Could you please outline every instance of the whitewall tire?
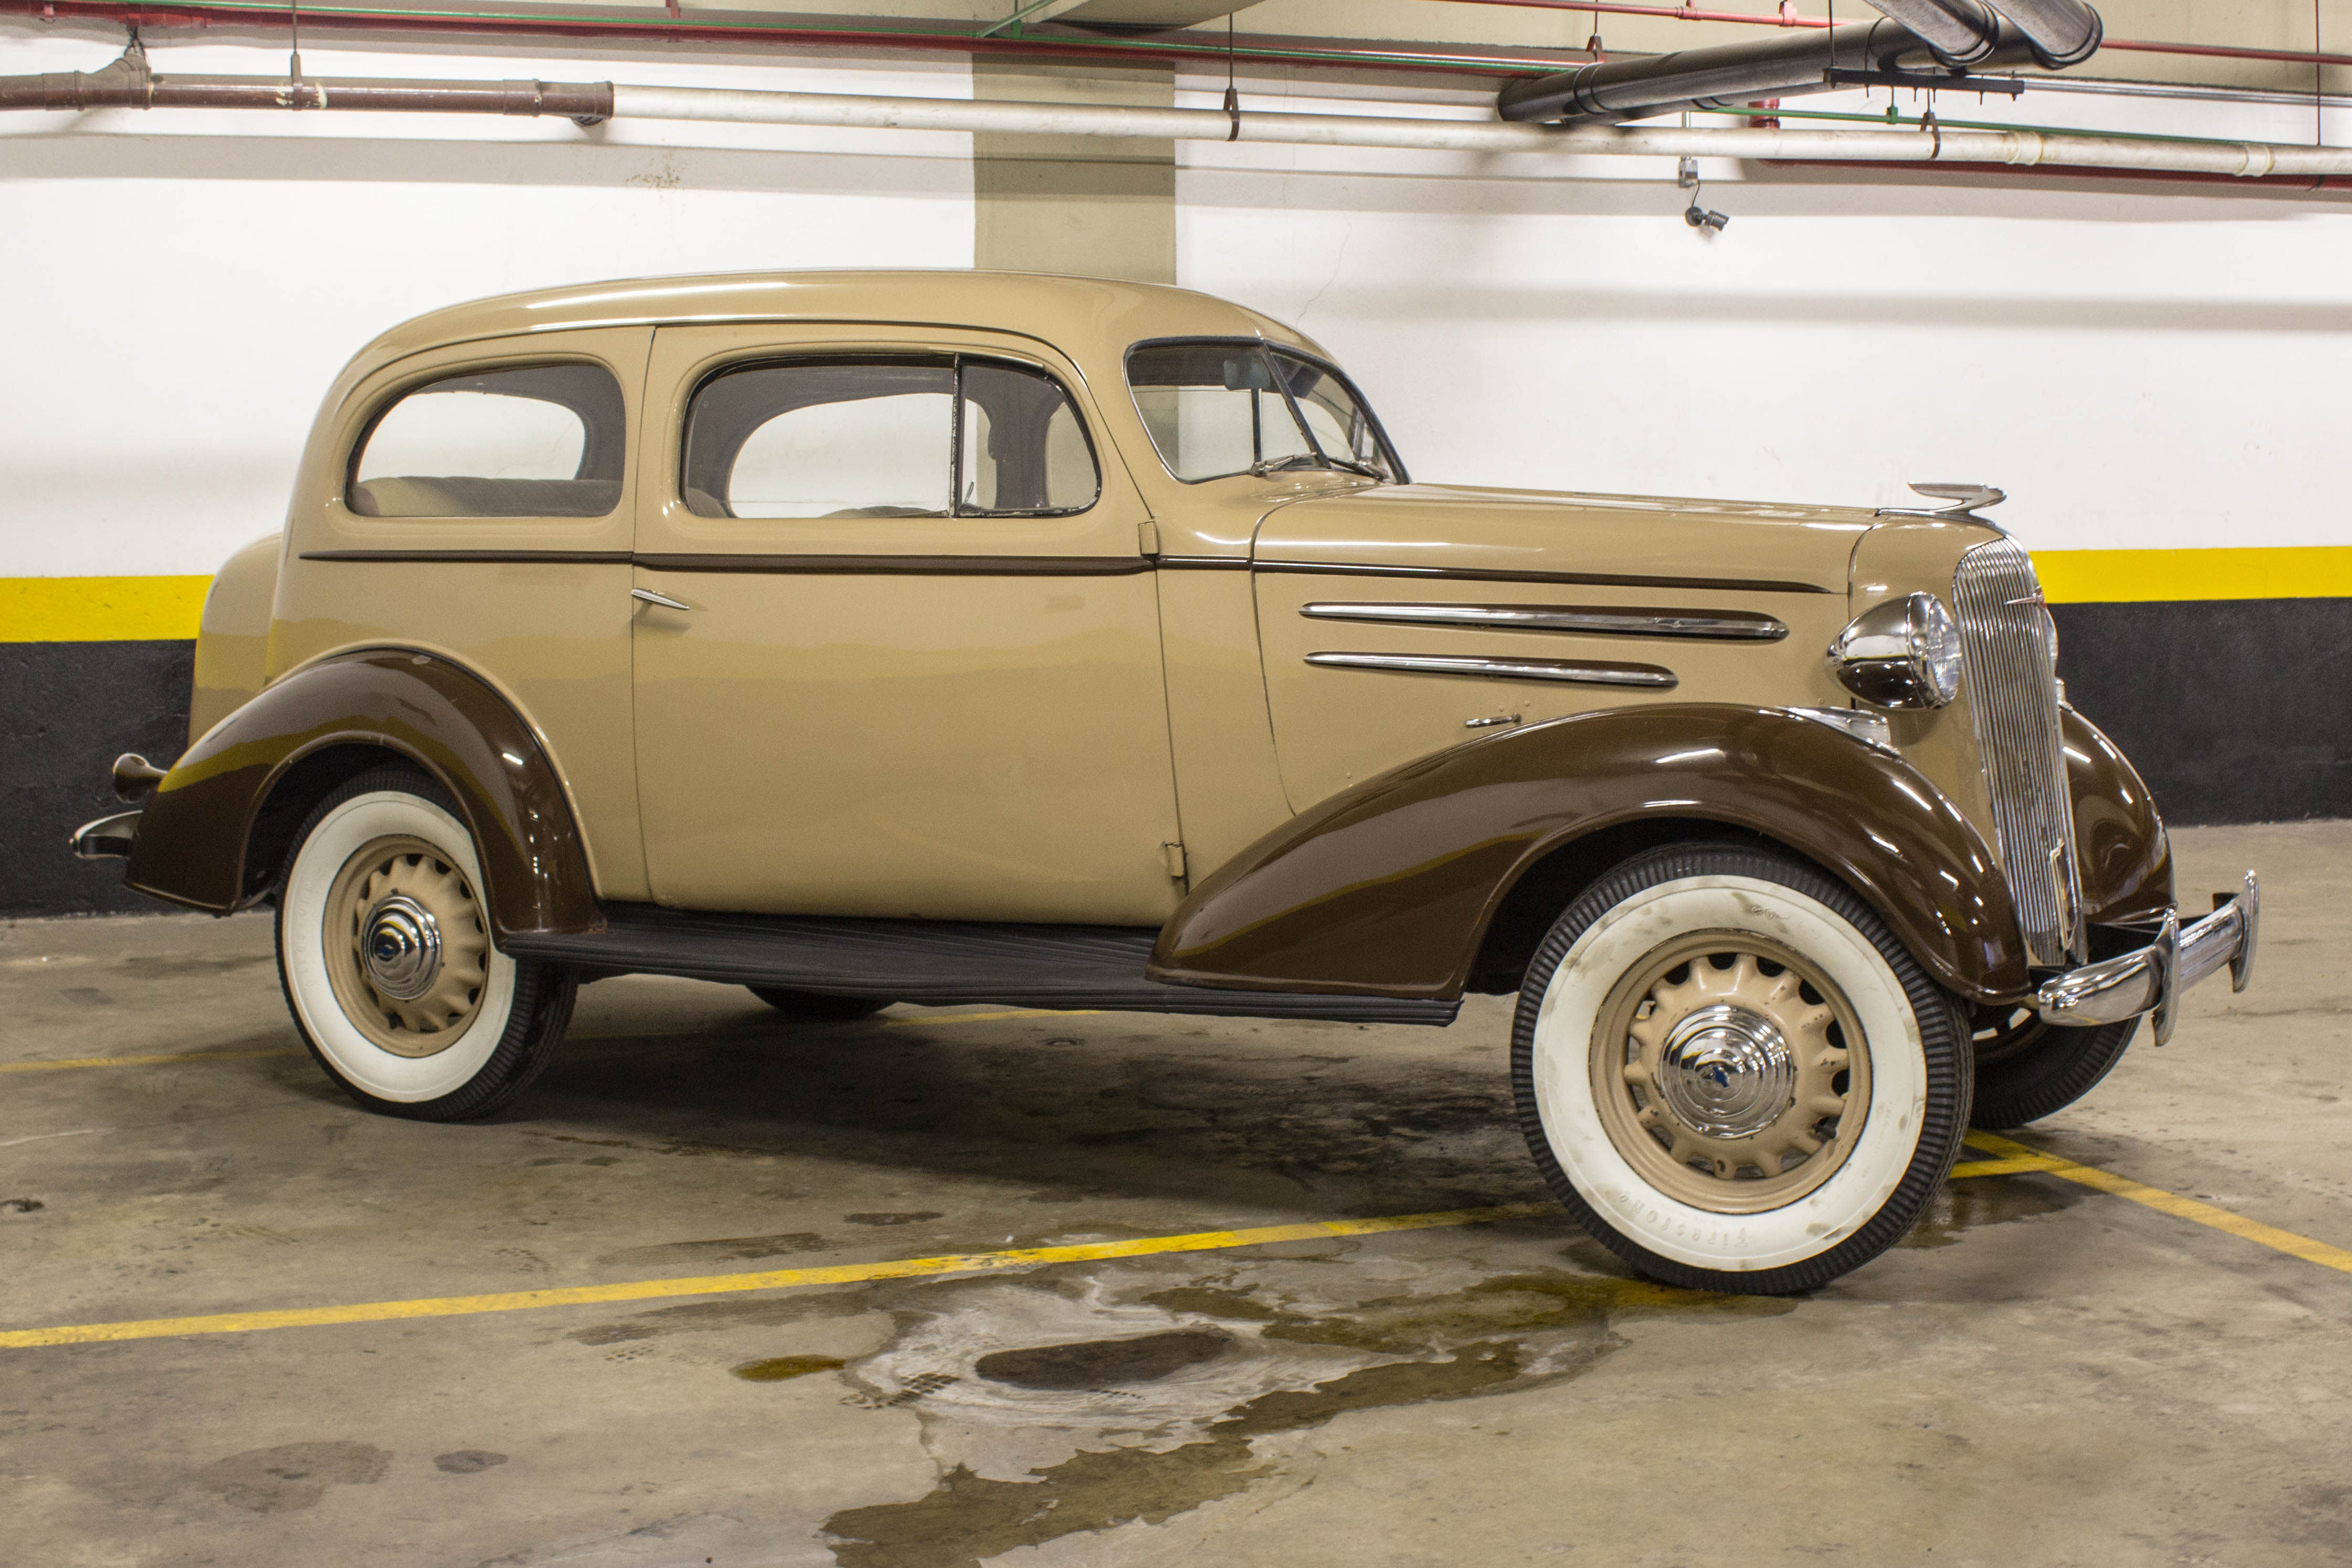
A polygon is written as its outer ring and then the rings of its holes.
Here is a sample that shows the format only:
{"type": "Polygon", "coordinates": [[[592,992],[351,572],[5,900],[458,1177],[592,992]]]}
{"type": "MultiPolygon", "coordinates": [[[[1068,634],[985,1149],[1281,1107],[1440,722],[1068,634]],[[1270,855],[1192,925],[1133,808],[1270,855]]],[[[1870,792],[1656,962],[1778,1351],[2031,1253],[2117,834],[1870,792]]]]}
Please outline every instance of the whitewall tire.
{"type": "Polygon", "coordinates": [[[1514,1076],[1521,1123],[1538,1164],[1557,1195],[1592,1235],[1644,1273],[1688,1288],[1760,1293],[1811,1289],[1874,1258],[1910,1229],[1949,1170],[1968,1125],[1972,1068],[1965,1009],[1929,978],[1864,903],[1815,867],[1762,846],[1712,843],[1672,846],[1638,855],[1601,877],[1563,913],[1539,948],[1522,989],[1514,1035],[1514,1076]]]}
{"type": "Polygon", "coordinates": [[[315,807],[297,834],[279,890],[276,940],[281,980],[292,1016],[313,1057],[356,1102],[371,1110],[423,1120],[458,1120],[486,1114],[509,1102],[545,1067],[567,1026],[576,985],[569,969],[509,958],[493,944],[479,862],[470,834],[438,784],[415,768],[389,765],[372,769],[334,790],[315,807]]]}

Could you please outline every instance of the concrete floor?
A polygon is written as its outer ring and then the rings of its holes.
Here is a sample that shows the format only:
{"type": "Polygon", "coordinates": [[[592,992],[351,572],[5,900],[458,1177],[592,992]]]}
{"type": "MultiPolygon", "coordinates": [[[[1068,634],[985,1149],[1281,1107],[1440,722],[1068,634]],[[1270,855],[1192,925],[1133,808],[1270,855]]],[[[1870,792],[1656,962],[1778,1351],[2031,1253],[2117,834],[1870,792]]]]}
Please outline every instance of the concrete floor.
{"type": "MultiPolygon", "coordinates": [[[[1904,1247],[1804,1300],[1713,1299],[1644,1286],[1560,1219],[1055,1266],[1027,1272],[0,1352],[0,1560],[30,1564],[844,1564],[857,1568],[1110,1564],[2316,1564],[2352,1561],[2352,1277],[2043,1174],[1958,1182],[1904,1247]]],[[[1450,1030],[1060,1015],[969,1019],[903,1009],[854,1026],[788,1026],[740,989],[656,979],[608,980],[583,992],[569,1051],[519,1108],[486,1124],[424,1126],[357,1112],[299,1052],[278,997],[266,920],[159,916],[0,927],[0,1062],[201,1051],[208,1060],[0,1075],[0,1327],[28,1327],[654,1279],[1517,1202],[1543,1197],[1507,1113],[1507,1003],[1479,999],[1450,1030]]],[[[2227,887],[2248,863],[2266,877],[2257,988],[2198,991],[2169,1049],[2137,1046],[2105,1086],[2025,1136],[2039,1145],[2340,1247],[2352,1247],[2351,824],[2181,831],[2183,888],[2227,887]]]]}

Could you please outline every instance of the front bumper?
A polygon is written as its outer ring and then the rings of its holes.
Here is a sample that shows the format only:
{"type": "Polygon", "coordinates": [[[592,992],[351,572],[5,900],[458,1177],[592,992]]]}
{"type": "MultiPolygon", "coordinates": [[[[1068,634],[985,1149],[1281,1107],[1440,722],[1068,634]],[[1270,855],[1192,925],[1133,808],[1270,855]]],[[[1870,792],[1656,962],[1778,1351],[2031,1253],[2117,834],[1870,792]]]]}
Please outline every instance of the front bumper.
{"type": "Polygon", "coordinates": [[[2062,974],[2042,984],[2034,998],[2036,1012],[2049,1023],[2070,1027],[2095,1027],[2151,1014],[2155,1043],[2165,1044],[2173,1031],[2178,996],[2228,966],[2234,991],[2243,991],[2251,975],[2258,936],[2259,885],[2255,873],[2249,871],[2238,894],[2216,895],[2213,913],[2183,928],[2176,912],[2167,912],[2155,941],[2146,947],[2062,974]]]}

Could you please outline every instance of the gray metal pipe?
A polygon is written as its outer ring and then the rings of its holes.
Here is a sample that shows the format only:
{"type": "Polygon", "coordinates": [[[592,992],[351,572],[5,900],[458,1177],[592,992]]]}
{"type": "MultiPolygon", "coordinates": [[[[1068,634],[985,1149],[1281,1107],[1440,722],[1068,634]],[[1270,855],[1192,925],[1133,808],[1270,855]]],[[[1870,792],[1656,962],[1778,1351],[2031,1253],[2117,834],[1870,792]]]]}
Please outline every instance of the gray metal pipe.
{"type": "Polygon", "coordinates": [[[1984,63],[2000,44],[2000,16],[1981,0],[1868,0],[1874,8],[1924,39],[1942,64],[1954,68],[1969,68],[1984,63]]]}
{"type": "Polygon", "coordinates": [[[2096,52],[2103,41],[2104,26],[2099,12],[2081,0],[1991,0],[1997,8],[2032,40],[2039,64],[2053,70],[2082,63],[2096,52]]]}
{"type": "Polygon", "coordinates": [[[435,113],[476,113],[530,117],[554,115],[589,125],[611,118],[614,94],[611,83],[557,84],[530,80],[474,81],[198,77],[173,78],[152,74],[142,53],[129,53],[96,73],[71,72],[0,78],[0,110],[189,108],[283,110],[356,110],[435,113]]]}
{"type": "MultiPolygon", "coordinates": [[[[1881,20],[1648,57],[1601,62],[1548,77],[1514,83],[1498,95],[1498,112],[1506,120],[1612,123],[1678,111],[1737,108],[1760,100],[1832,90],[1830,72],[1901,73],[1923,78],[1948,74],[1954,68],[1932,41],[1895,20],[1881,20]]],[[[2016,26],[1996,26],[1993,38],[1972,43],[1966,64],[1979,68],[2038,63],[2036,46],[2016,26]]],[[[1950,25],[1946,33],[1958,41],[1959,14],[1923,0],[1903,0],[1935,11],[1950,25]]]]}

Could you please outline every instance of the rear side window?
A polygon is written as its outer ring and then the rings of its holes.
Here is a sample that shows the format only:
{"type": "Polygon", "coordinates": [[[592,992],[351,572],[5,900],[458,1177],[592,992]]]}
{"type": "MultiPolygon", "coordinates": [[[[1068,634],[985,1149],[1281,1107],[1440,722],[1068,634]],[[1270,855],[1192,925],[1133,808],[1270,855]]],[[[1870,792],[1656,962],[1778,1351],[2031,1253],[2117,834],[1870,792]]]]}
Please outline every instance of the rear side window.
{"type": "Polygon", "coordinates": [[[620,388],[610,371],[595,364],[557,364],[466,372],[410,390],[379,414],[363,436],[350,466],[347,504],[356,515],[384,517],[604,517],[614,510],[620,500],[625,453],[625,414],[620,388]]]}
{"type": "Polygon", "coordinates": [[[680,489],[689,510],[709,517],[783,518],[1058,515],[1086,510],[1097,498],[1099,476],[1086,432],[1066,393],[1054,379],[1032,369],[981,360],[922,357],[783,361],[733,367],[703,382],[689,406],[680,489]]]}

